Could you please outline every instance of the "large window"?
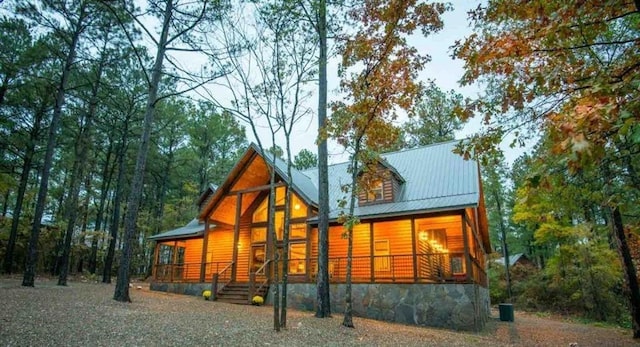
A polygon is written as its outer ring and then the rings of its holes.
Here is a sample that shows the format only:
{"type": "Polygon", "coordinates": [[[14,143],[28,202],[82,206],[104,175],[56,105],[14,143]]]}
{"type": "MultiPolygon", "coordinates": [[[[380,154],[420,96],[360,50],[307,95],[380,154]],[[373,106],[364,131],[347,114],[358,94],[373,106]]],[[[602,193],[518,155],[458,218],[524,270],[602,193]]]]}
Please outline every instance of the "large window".
{"type": "MultiPolygon", "coordinates": [[[[292,191],[290,205],[290,217],[295,219],[295,218],[307,217],[307,207],[301,199],[292,191]]],[[[267,195],[253,213],[252,221],[255,223],[268,222],[268,205],[269,199],[267,195]]],[[[282,212],[285,201],[286,192],[285,187],[276,187],[276,208],[282,212]]]]}
{"type": "Polygon", "coordinates": [[[158,262],[160,264],[171,264],[173,261],[173,246],[162,244],[161,243],[159,247],[158,262]]]}
{"type": "Polygon", "coordinates": [[[158,264],[184,264],[186,248],[181,246],[177,246],[165,244],[160,244],[159,248],[158,257],[158,264]]]}

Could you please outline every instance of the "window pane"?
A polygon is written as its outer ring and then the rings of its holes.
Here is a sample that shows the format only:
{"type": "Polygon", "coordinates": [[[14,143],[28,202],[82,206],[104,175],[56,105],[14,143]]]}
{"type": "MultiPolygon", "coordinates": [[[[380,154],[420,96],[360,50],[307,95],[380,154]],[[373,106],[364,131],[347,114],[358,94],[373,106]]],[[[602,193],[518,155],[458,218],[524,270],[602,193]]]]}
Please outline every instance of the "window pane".
{"type": "Polygon", "coordinates": [[[276,206],[284,206],[286,193],[286,188],[284,187],[276,187],[276,206]]]}
{"type": "Polygon", "coordinates": [[[277,238],[277,240],[281,240],[283,239],[284,225],[284,211],[277,211],[275,215],[275,230],[277,238]]]}
{"type": "Polygon", "coordinates": [[[268,213],[268,197],[265,197],[262,202],[257,208],[253,215],[253,222],[265,222],[267,221],[268,213]]]}
{"type": "Polygon", "coordinates": [[[184,264],[185,254],[185,247],[177,247],[176,262],[176,264],[184,264]]]}
{"type": "Polygon", "coordinates": [[[307,208],[305,204],[303,203],[301,199],[299,199],[297,195],[292,193],[291,196],[291,204],[290,202],[291,210],[291,214],[292,218],[305,217],[307,213],[307,208]]]}
{"type": "Polygon", "coordinates": [[[383,188],[383,182],[380,180],[376,180],[371,186],[367,194],[367,200],[370,201],[380,201],[384,199],[383,188]]]}
{"type": "Polygon", "coordinates": [[[293,243],[289,245],[289,274],[304,274],[306,271],[306,243],[293,243]]]}
{"type": "Polygon", "coordinates": [[[267,229],[265,228],[252,228],[251,231],[251,242],[253,243],[262,242],[266,242],[267,229]]]}
{"type": "Polygon", "coordinates": [[[390,266],[389,261],[390,263],[389,254],[390,256],[389,241],[387,240],[376,240],[374,243],[374,251],[375,261],[374,265],[375,271],[390,271],[390,266]]]}
{"type": "Polygon", "coordinates": [[[291,227],[290,235],[290,239],[302,239],[306,238],[306,224],[292,224],[291,227]]]}

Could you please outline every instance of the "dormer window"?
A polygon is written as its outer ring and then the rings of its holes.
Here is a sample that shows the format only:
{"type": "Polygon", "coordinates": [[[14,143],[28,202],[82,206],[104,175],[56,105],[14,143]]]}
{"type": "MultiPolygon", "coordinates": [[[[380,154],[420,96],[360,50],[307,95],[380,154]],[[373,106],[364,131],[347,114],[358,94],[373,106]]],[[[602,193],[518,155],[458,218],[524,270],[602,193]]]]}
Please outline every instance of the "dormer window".
{"type": "Polygon", "coordinates": [[[358,196],[359,206],[374,205],[372,204],[390,203],[396,201],[400,198],[401,187],[404,181],[397,171],[386,162],[380,162],[376,167],[368,167],[366,171],[361,171],[360,182],[362,186],[358,196]]]}
{"type": "Polygon", "coordinates": [[[382,180],[377,180],[372,183],[372,184],[367,193],[367,201],[370,202],[383,201],[384,199],[384,193],[383,184],[382,180]]]}

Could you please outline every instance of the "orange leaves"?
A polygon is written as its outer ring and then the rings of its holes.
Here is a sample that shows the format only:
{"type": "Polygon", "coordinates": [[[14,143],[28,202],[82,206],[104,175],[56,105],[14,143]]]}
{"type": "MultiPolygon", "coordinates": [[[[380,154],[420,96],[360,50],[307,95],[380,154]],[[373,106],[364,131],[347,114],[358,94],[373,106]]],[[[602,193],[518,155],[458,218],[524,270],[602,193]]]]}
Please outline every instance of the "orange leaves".
{"type": "Polygon", "coordinates": [[[363,144],[373,149],[382,149],[396,143],[398,131],[392,123],[397,117],[397,109],[403,109],[410,113],[419,97],[422,88],[420,83],[416,81],[417,75],[428,60],[428,56],[420,54],[416,49],[407,44],[406,37],[419,28],[424,33],[430,33],[443,27],[440,16],[448,7],[442,4],[430,4],[415,0],[394,0],[390,1],[366,0],[348,13],[358,31],[342,41],[341,89],[347,96],[347,101],[334,103],[332,107],[334,114],[329,128],[332,135],[344,145],[349,146],[363,144]]]}
{"type": "MultiPolygon", "coordinates": [[[[454,46],[454,56],[465,61],[465,73],[461,83],[470,84],[480,81],[487,84],[486,95],[469,106],[467,110],[482,114],[488,130],[480,136],[491,136],[498,129],[515,129],[527,124],[532,129],[543,129],[552,135],[557,153],[566,153],[570,160],[602,154],[606,145],[619,140],[633,129],[632,121],[621,119],[621,114],[640,114],[640,101],[636,76],[640,75],[640,36],[637,13],[633,2],[618,0],[573,0],[559,1],[537,0],[493,0],[469,14],[476,32],[454,46]]],[[[523,136],[532,135],[526,131],[518,131],[523,136]]]]}

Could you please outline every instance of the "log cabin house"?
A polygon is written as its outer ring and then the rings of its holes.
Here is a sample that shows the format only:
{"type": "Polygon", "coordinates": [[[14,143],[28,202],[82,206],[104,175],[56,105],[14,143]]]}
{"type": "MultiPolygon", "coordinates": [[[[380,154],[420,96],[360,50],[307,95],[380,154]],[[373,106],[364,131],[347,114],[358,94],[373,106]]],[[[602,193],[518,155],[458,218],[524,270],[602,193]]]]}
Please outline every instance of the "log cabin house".
{"type": "MultiPolygon", "coordinates": [[[[487,221],[478,164],[452,153],[454,141],[382,155],[378,168],[381,178],[371,184],[369,189],[360,193],[355,213],[361,221],[354,229],[352,278],[354,315],[409,324],[473,330],[482,328],[488,316],[489,304],[486,270],[486,255],[490,250],[487,221]]],[[[288,276],[288,307],[313,310],[316,297],[315,282],[318,248],[317,213],[317,168],[304,171],[293,170],[291,188],[286,185],[286,163],[276,159],[275,221],[268,221],[269,169],[271,157],[265,159],[256,145],[251,145],[219,187],[211,187],[198,200],[199,216],[186,226],[150,237],[157,242],[151,289],[196,295],[210,288],[217,299],[246,304],[254,294],[266,295],[267,304],[272,300],[266,289],[275,282],[271,277],[274,255],[282,252],[285,189],[292,189],[288,276]],[[277,242],[273,242],[267,232],[267,224],[275,223],[277,242]]],[[[350,181],[346,163],[329,166],[330,192],[329,268],[332,312],[342,312],[347,258],[347,239],[343,238],[344,228],[337,220],[339,210],[337,201],[344,195],[340,186],[350,181]]]]}

